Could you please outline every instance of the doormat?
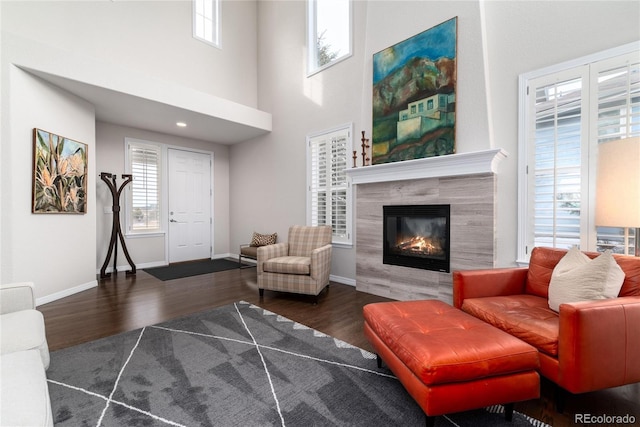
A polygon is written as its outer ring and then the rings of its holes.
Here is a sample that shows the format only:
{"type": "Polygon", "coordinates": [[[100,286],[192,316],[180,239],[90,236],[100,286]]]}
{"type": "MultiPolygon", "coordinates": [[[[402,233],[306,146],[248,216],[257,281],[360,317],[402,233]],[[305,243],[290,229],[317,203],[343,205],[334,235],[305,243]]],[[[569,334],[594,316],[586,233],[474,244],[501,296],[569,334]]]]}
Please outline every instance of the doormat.
{"type": "Polygon", "coordinates": [[[243,267],[252,266],[248,264],[239,264],[237,261],[225,259],[215,259],[213,260],[208,260],[178,263],[166,266],[144,269],[144,271],[163,281],[165,281],[217,272],[243,267]]]}

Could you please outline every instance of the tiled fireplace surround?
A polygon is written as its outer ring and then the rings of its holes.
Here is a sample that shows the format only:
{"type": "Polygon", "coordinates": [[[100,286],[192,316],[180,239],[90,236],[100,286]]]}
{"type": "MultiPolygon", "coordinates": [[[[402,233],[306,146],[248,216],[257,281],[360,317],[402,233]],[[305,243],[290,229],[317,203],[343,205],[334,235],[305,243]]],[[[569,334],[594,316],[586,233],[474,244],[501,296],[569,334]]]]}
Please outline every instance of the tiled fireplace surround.
{"type": "Polygon", "coordinates": [[[488,150],[356,168],[348,170],[356,190],[356,290],[398,300],[437,299],[452,303],[452,272],[456,270],[494,267],[496,256],[496,199],[497,165],[507,154],[501,149],[488,150]],[[450,240],[451,272],[447,273],[383,264],[383,205],[406,205],[449,204],[451,208],[450,225],[451,231],[450,240]]]}

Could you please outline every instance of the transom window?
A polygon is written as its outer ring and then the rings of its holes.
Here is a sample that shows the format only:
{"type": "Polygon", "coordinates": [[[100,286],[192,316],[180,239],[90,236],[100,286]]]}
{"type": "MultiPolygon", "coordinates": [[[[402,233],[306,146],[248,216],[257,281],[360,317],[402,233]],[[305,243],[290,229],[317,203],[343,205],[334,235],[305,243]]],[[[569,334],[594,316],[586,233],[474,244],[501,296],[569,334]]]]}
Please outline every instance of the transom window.
{"type": "Polygon", "coordinates": [[[220,4],[221,0],[193,0],[193,37],[217,47],[221,47],[220,32],[220,4]]]}
{"type": "Polygon", "coordinates": [[[308,38],[307,42],[308,52],[308,74],[311,75],[351,56],[351,13],[352,9],[351,0],[308,0],[308,38]]]}

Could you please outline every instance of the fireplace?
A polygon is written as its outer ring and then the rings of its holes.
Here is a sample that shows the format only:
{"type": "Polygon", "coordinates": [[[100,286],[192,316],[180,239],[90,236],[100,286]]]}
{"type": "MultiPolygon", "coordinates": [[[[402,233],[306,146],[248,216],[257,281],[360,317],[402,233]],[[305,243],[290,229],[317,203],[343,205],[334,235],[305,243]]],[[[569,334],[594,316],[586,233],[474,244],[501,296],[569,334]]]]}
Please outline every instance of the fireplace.
{"type": "Polygon", "coordinates": [[[450,205],[392,205],[383,207],[383,263],[444,272],[450,272],[450,205]]]}

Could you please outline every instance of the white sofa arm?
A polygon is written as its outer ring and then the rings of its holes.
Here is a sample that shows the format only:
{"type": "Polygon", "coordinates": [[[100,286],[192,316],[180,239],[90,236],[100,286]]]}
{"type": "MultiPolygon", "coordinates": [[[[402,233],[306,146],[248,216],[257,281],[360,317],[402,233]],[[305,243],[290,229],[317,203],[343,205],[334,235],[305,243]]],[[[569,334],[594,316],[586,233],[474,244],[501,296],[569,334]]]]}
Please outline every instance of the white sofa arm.
{"type": "Polygon", "coordinates": [[[0,284],[0,314],[5,314],[23,310],[34,309],[36,306],[35,301],[34,284],[31,282],[19,282],[21,283],[4,284],[0,284]]]}

